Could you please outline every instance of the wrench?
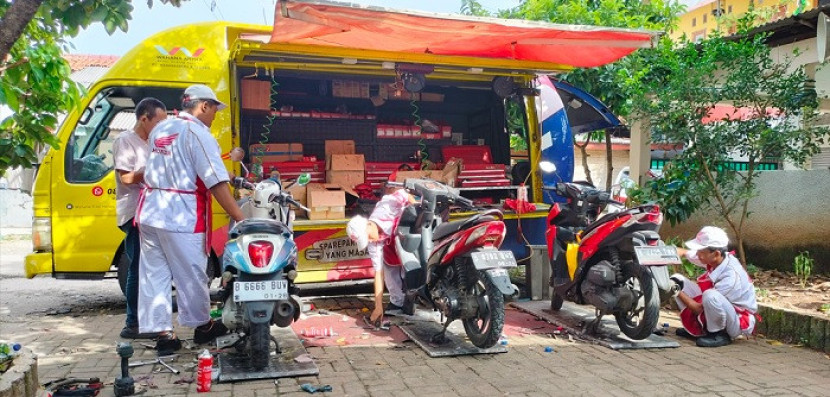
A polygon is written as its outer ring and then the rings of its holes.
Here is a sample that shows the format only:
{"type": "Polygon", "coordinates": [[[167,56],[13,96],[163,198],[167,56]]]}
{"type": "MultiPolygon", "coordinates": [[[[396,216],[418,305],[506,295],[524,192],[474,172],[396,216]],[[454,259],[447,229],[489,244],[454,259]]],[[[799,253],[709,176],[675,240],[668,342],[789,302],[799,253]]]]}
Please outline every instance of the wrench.
{"type": "Polygon", "coordinates": [[[179,374],[180,370],[176,369],[165,362],[164,360],[171,360],[175,359],[178,355],[171,355],[169,356],[159,357],[153,360],[133,362],[129,364],[129,367],[136,367],[146,365],[151,365],[160,364],[175,374],[179,374]]]}

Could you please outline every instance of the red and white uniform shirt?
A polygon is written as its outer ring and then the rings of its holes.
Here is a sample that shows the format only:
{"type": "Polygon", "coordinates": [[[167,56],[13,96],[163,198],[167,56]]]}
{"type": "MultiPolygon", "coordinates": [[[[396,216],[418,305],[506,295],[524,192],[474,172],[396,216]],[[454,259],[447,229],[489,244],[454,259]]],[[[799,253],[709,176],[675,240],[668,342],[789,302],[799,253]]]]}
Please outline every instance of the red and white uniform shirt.
{"type": "Polygon", "coordinates": [[[218,142],[211,134],[209,128],[189,113],[180,112],[177,117],[163,121],[153,129],[149,137],[150,152],[145,167],[145,187],[136,216],[138,224],[176,232],[197,233],[210,232],[210,199],[209,189],[219,183],[229,181],[228,173],[222,161],[218,142]]]}
{"type": "MultiPolygon", "coordinates": [[[[376,205],[369,218],[373,223],[377,224],[381,240],[368,244],[368,252],[375,270],[379,270],[382,265],[384,245],[392,241],[389,238],[392,234],[397,223],[405,208],[410,202],[410,194],[404,189],[398,189],[393,193],[385,195],[382,198],[376,205]]],[[[396,264],[388,261],[393,258],[387,258],[388,264],[396,264]]]]}

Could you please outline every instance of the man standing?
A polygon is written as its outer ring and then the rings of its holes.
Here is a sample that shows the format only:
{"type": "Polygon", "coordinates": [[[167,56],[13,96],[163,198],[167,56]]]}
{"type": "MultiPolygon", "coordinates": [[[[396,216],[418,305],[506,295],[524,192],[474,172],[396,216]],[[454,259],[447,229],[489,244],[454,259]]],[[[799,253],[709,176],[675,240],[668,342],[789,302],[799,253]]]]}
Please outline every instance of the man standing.
{"type": "Polygon", "coordinates": [[[140,186],[143,182],[144,167],[149,152],[148,145],[148,138],[151,131],[156,125],[167,117],[166,106],[156,98],[145,98],[135,107],[136,123],[134,129],[123,133],[115,140],[113,147],[114,167],[116,171],[116,199],[117,221],[120,229],[125,232],[124,251],[129,261],[125,292],[127,303],[125,326],[119,336],[130,339],[141,338],[147,339],[154,338],[157,334],[140,334],[138,330],[137,304],[138,296],[138,274],[140,249],[138,228],[134,225],[134,218],[140,193],[140,186]]]}
{"type": "Polygon", "coordinates": [[[228,331],[220,322],[215,322],[209,317],[210,302],[206,269],[210,247],[209,242],[211,227],[211,193],[233,220],[240,222],[245,218],[229,190],[229,177],[220,156],[220,148],[209,129],[218,111],[226,107],[209,87],[202,85],[192,85],[185,90],[182,100],[183,111],[175,118],[160,123],[149,136],[150,151],[145,170],[145,189],[136,215],[141,232],[141,247],[139,313],[140,331],[161,333],[156,345],[159,355],[169,354],[181,347],[181,342],[172,331],[171,281],[175,281],[177,289],[178,319],[180,325],[194,328],[194,343],[206,343],[228,331]]]}
{"type": "Polygon", "coordinates": [[[753,332],[756,321],[757,304],[753,285],[747,273],[737,259],[727,251],[729,240],[724,230],[710,225],[701,229],[693,240],[689,240],[685,244],[689,249],[677,248],[678,254],[686,256],[691,262],[706,268],[705,273],[698,278],[696,283],[679,274],[670,276],[680,287],[675,298],[681,310],[681,318],[684,328],[676,330],[679,336],[697,338],[696,345],[702,347],[718,347],[730,344],[733,339],[743,334],[748,335],[753,332]]]}

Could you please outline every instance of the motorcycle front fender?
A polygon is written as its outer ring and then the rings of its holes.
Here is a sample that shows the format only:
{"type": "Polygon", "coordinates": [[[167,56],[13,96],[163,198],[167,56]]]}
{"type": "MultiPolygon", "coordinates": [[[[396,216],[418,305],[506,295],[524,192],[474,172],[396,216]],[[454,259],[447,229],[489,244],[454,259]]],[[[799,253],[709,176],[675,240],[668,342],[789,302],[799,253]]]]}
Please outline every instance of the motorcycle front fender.
{"type": "Polygon", "coordinates": [[[244,303],[245,315],[251,323],[261,324],[263,323],[270,324],[275,307],[275,301],[253,301],[244,303]]]}
{"type": "Polygon", "coordinates": [[[511,283],[509,275],[506,269],[501,268],[487,269],[484,272],[486,276],[499,290],[504,296],[511,296],[518,293],[518,287],[511,283]]]}

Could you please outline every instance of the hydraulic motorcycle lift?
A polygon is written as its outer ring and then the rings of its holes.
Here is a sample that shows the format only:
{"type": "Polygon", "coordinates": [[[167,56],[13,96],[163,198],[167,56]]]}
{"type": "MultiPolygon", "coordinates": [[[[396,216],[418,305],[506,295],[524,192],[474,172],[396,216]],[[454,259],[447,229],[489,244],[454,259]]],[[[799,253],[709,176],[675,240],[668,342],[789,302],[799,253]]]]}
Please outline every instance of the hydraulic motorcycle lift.
{"type": "Polygon", "coordinates": [[[452,322],[443,334],[443,340],[436,340],[435,336],[440,334],[444,327],[437,317],[437,313],[424,310],[420,310],[413,316],[406,317],[398,326],[407,336],[431,357],[445,357],[465,355],[481,354],[504,353],[508,351],[506,346],[498,345],[485,349],[478,348],[467,340],[461,320],[452,322]]]}
{"type": "Polygon", "coordinates": [[[236,342],[223,337],[217,338],[217,347],[226,351],[218,354],[219,371],[218,382],[229,382],[245,380],[309,376],[319,375],[319,369],[313,360],[296,359],[308,353],[300,340],[290,327],[283,328],[273,327],[271,330],[272,340],[277,341],[277,354],[272,354],[269,364],[265,368],[257,369],[250,367],[248,356],[237,353],[232,345],[236,342]]]}

